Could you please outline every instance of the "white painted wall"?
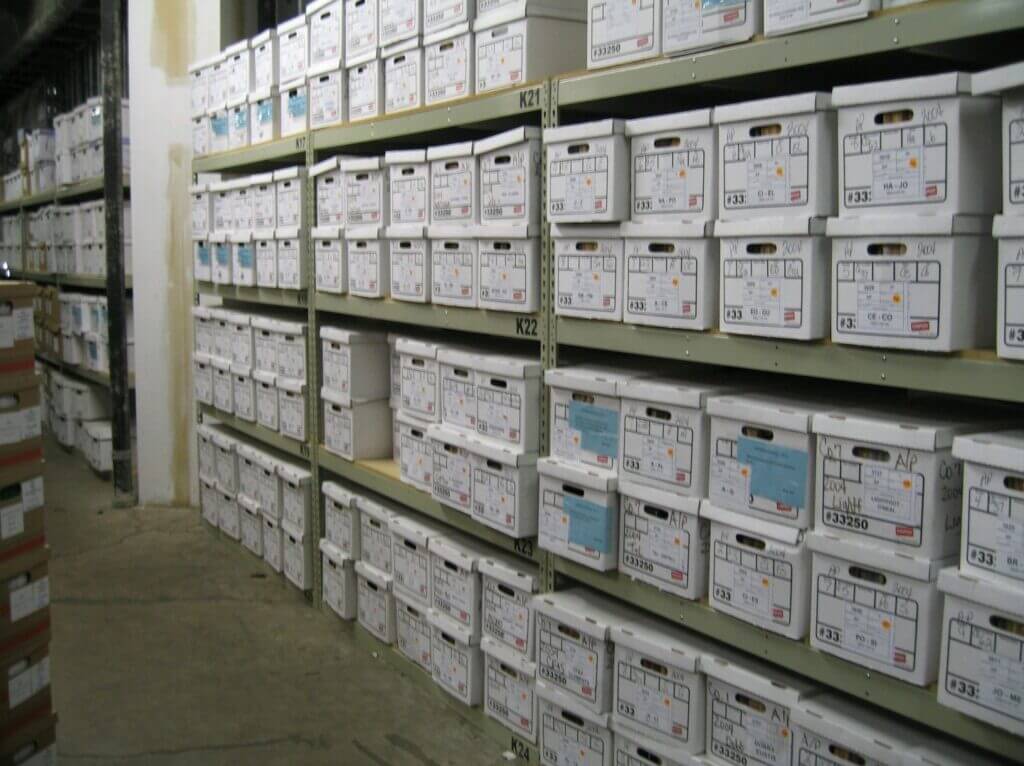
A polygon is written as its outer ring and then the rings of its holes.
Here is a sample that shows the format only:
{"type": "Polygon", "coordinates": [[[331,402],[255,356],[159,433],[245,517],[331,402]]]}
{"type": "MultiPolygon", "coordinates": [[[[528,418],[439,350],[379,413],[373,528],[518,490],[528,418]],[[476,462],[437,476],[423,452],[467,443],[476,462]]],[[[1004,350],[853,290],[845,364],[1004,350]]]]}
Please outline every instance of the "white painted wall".
{"type": "Polygon", "coordinates": [[[187,69],[191,62],[216,54],[221,48],[221,3],[210,0],[133,0],[128,5],[128,48],[132,154],[131,180],[137,430],[139,501],[144,504],[195,504],[194,409],[191,380],[192,329],[191,320],[192,290],[190,229],[188,195],[191,178],[190,96],[187,69]]]}

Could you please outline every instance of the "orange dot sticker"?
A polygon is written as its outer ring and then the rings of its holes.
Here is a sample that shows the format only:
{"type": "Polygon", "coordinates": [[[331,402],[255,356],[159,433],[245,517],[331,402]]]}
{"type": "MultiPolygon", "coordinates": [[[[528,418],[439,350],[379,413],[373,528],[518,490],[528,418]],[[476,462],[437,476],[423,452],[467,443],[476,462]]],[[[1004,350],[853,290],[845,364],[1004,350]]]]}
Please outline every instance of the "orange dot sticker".
{"type": "Polygon", "coordinates": [[[592,186],[592,178],[588,177],[587,176],[585,183],[588,187],[592,186]]]}
{"type": "Polygon", "coordinates": [[[787,738],[789,736],[789,732],[788,728],[782,728],[781,730],[781,734],[783,738],[787,738]]]}
{"type": "Polygon", "coordinates": [[[774,298],[778,297],[779,292],[777,288],[773,287],[770,291],[770,295],[774,298]]]}
{"type": "Polygon", "coordinates": [[[680,168],[678,172],[678,177],[683,178],[687,177],[686,169],[684,168],[680,168]]]}
{"type": "Polygon", "coordinates": [[[677,277],[673,277],[671,281],[673,287],[678,287],[679,285],[679,278],[677,277]]]}
{"type": "Polygon", "coordinates": [[[781,178],[782,177],[783,177],[785,172],[783,167],[781,166],[777,166],[775,171],[777,176],[781,178]]]}
{"type": "Polygon", "coordinates": [[[764,587],[768,587],[770,583],[769,579],[766,577],[762,579],[762,586],[764,587]]]}
{"type": "Polygon", "coordinates": [[[912,488],[912,481],[909,479],[904,479],[903,481],[903,485],[904,489],[908,489],[908,490],[912,488]]]}
{"type": "Polygon", "coordinates": [[[918,166],[918,161],[916,157],[910,157],[909,160],[909,167],[915,170],[918,166]]]}
{"type": "Polygon", "coordinates": [[[902,299],[900,294],[897,293],[893,295],[892,299],[893,303],[897,304],[901,303],[902,299]]]}
{"type": "Polygon", "coordinates": [[[892,622],[888,619],[883,619],[881,623],[882,628],[887,631],[892,628],[892,622]]]}
{"type": "Polygon", "coordinates": [[[747,477],[749,474],[749,469],[745,467],[743,468],[742,468],[740,472],[743,477],[747,477]]]}

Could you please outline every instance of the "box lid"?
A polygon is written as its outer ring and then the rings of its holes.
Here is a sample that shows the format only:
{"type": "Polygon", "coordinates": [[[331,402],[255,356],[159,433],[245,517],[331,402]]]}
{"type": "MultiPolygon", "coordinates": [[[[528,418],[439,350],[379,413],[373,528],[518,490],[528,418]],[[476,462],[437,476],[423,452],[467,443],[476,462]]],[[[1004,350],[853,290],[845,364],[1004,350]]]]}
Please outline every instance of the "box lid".
{"type": "Polygon", "coordinates": [[[439,43],[449,39],[461,36],[469,33],[470,29],[470,23],[466,21],[430,34],[423,37],[423,46],[425,47],[439,43]]]}
{"type": "Polygon", "coordinates": [[[806,541],[808,546],[812,551],[883,571],[926,582],[934,580],[937,576],[940,569],[957,561],[957,556],[934,559],[921,558],[898,552],[882,549],[872,544],[866,544],[844,538],[830,532],[812,530],[807,533],[806,541]]]}
{"type": "Polygon", "coordinates": [[[372,157],[347,157],[340,159],[339,164],[340,169],[344,172],[354,172],[379,170],[384,167],[383,158],[377,156],[372,157]]]}
{"type": "Polygon", "coordinates": [[[798,94],[761,99],[714,107],[714,121],[718,124],[773,118],[828,110],[832,108],[832,98],[828,92],[809,92],[798,94]]]}
{"type": "Polygon", "coordinates": [[[400,423],[418,431],[418,434],[413,434],[416,438],[424,440],[427,439],[426,429],[429,424],[401,409],[395,411],[395,419],[400,423]]]}
{"type": "Polygon", "coordinates": [[[469,436],[460,430],[449,425],[436,423],[432,423],[427,426],[427,434],[430,439],[468,451],[471,446],[469,436]]]}
{"type": "Polygon", "coordinates": [[[339,240],[343,238],[344,226],[317,226],[311,228],[311,235],[314,240],[339,240]]]}
{"type": "Polygon", "coordinates": [[[672,510],[690,514],[694,516],[699,516],[701,498],[685,496],[676,493],[627,480],[619,480],[618,489],[620,495],[633,497],[646,504],[652,505],[662,509],[672,510]]]}
{"type": "Polygon", "coordinates": [[[901,766],[962,766],[967,763],[973,766],[1005,766],[1006,761],[985,755],[981,749],[975,746],[968,746],[930,733],[919,735],[910,740],[910,746],[905,745],[902,754],[901,766]]]}
{"type": "MultiPolygon", "coordinates": [[[[194,62],[187,68],[188,73],[193,73],[197,71],[211,66],[224,58],[222,53],[217,54],[194,62]]],[[[84,107],[84,105],[81,105],[67,115],[61,115],[70,118],[68,119],[73,119],[75,111],[84,107]]]]}
{"type": "Polygon", "coordinates": [[[582,633],[604,640],[608,640],[611,627],[631,618],[634,614],[626,608],[592,591],[579,588],[573,588],[568,590],[539,594],[533,597],[532,603],[535,611],[576,629],[582,633]]]}
{"type": "Polygon", "coordinates": [[[218,356],[211,356],[210,361],[211,364],[214,368],[223,372],[230,372],[231,364],[231,360],[218,356]]]}
{"type": "Polygon", "coordinates": [[[257,454],[262,451],[254,445],[242,443],[236,445],[236,451],[239,457],[253,463],[255,463],[257,459],[257,454]]]}
{"type": "Polygon", "coordinates": [[[420,47],[421,38],[417,36],[394,43],[381,49],[381,55],[386,59],[399,55],[408,51],[418,51],[420,47]]]}
{"type": "Polygon", "coordinates": [[[476,572],[482,551],[454,536],[441,534],[430,538],[428,545],[429,552],[443,560],[456,566],[461,570],[468,572],[476,572]]]}
{"type": "Polygon", "coordinates": [[[379,522],[384,526],[390,528],[391,519],[398,513],[390,507],[371,498],[362,495],[358,495],[355,501],[357,507],[362,514],[371,517],[379,522]]]}
{"type": "Polygon", "coordinates": [[[953,439],[952,453],[955,457],[970,462],[998,468],[1006,471],[1024,474],[1024,429],[1010,431],[982,433],[957,436],[953,439]]]}
{"type": "Polygon", "coordinates": [[[291,91],[295,91],[307,87],[307,80],[305,74],[281,85],[280,86],[280,95],[284,96],[291,91]]]}
{"type": "Polygon", "coordinates": [[[659,403],[698,409],[703,409],[709,396],[730,392],[730,387],[726,384],[693,380],[682,380],[670,378],[654,377],[629,380],[616,386],[617,394],[624,400],[659,403]]]}
{"type": "Polygon", "coordinates": [[[736,687],[757,696],[787,707],[791,710],[802,699],[815,693],[819,689],[815,684],[791,674],[777,666],[740,656],[724,647],[720,648],[716,647],[701,655],[700,669],[708,676],[736,687]]]}
{"type": "Polygon", "coordinates": [[[322,339],[349,345],[366,344],[386,344],[386,333],[372,330],[346,328],[330,326],[321,326],[320,335],[322,339]]]}
{"type": "Polygon", "coordinates": [[[466,157],[473,155],[473,141],[464,141],[435,146],[428,147],[426,156],[428,161],[466,157]]]}
{"type": "Polygon", "coordinates": [[[250,46],[255,49],[264,44],[273,40],[273,29],[267,29],[251,38],[250,42],[250,46]]]}
{"type": "Polygon", "coordinates": [[[347,508],[354,508],[359,495],[345,487],[334,482],[326,481],[321,484],[321,489],[323,493],[334,502],[347,508]]]}
{"type": "Polygon", "coordinates": [[[995,215],[993,225],[993,236],[997,238],[1024,238],[1024,216],[995,215]]]}
{"type": "Polygon", "coordinates": [[[826,219],[818,217],[767,217],[730,221],[715,220],[714,235],[720,237],[783,236],[820,236],[825,234],[826,228],[826,219]]]}
{"type": "Polygon", "coordinates": [[[339,81],[344,73],[343,60],[341,56],[336,56],[308,68],[306,72],[306,77],[308,81],[318,80],[323,81],[328,81],[331,75],[336,75],[339,81]]]}
{"type": "Polygon", "coordinates": [[[277,463],[276,471],[279,477],[292,484],[298,484],[303,485],[309,483],[312,479],[312,473],[297,464],[281,461],[277,463]]]}
{"type": "Polygon", "coordinates": [[[542,366],[539,360],[526,357],[492,354],[483,354],[475,356],[476,371],[511,378],[539,378],[542,371],[542,366]]]}
{"type": "Polygon", "coordinates": [[[254,242],[258,242],[262,246],[266,247],[270,241],[275,241],[277,234],[275,229],[271,228],[261,228],[252,230],[252,237],[254,242]]]}
{"type": "Polygon", "coordinates": [[[696,222],[648,223],[623,222],[620,226],[620,232],[622,236],[629,239],[662,240],[704,238],[712,237],[714,226],[714,221],[694,221],[696,222]]]}
{"type": "Polygon", "coordinates": [[[251,89],[248,95],[248,100],[250,104],[255,104],[265,100],[272,99],[277,96],[277,86],[266,86],[259,88],[251,89]]]}
{"type": "Polygon", "coordinates": [[[363,561],[357,561],[354,566],[356,572],[358,576],[372,583],[380,589],[388,593],[392,591],[393,576],[385,573],[369,564],[363,561]]]}
{"type": "Polygon", "coordinates": [[[573,716],[583,719],[585,723],[605,729],[609,728],[610,713],[597,714],[579,703],[559,688],[549,684],[538,677],[535,683],[535,691],[540,700],[560,708],[573,716]]]}
{"type": "Polygon", "coordinates": [[[529,594],[536,593],[539,589],[539,573],[536,566],[524,563],[510,557],[489,554],[479,558],[478,567],[481,574],[491,578],[509,587],[529,594]]]}
{"type": "Polygon", "coordinates": [[[440,345],[433,342],[414,338],[402,337],[397,338],[395,346],[398,353],[413,356],[422,357],[430,359],[436,359],[440,345]]]}
{"type": "Polygon", "coordinates": [[[281,377],[279,376],[276,383],[278,390],[282,390],[294,394],[304,394],[306,387],[306,381],[301,379],[281,377]]]}
{"type": "Polygon", "coordinates": [[[661,624],[641,615],[637,615],[622,623],[613,625],[610,630],[610,638],[617,646],[621,645],[642,653],[647,656],[657,659],[672,667],[681,669],[687,672],[698,672],[702,654],[714,645],[689,634],[684,637],[676,630],[670,631],[661,624]]]}
{"type": "Polygon", "coordinates": [[[98,420],[96,421],[86,421],[82,423],[82,426],[90,438],[94,441],[112,441],[112,428],[111,421],[107,420],[98,420]]]}
{"type": "Polygon", "coordinates": [[[479,241],[488,242],[506,240],[517,240],[540,237],[540,231],[538,226],[524,223],[505,223],[501,224],[489,224],[476,227],[476,235],[479,241]]]}
{"type": "Polygon", "coordinates": [[[973,95],[981,95],[1002,93],[1024,87],[1024,61],[1011,64],[971,74],[971,88],[973,95]]]}
{"type": "Polygon", "coordinates": [[[277,377],[275,373],[258,369],[253,369],[252,376],[256,382],[271,386],[276,386],[276,379],[277,377]]]}
{"type": "Polygon", "coordinates": [[[717,396],[713,396],[707,399],[707,410],[710,415],[758,425],[774,426],[801,433],[811,433],[813,416],[825,408],[819,403],[810,401],[805,398],[788,397],[765,394],[728,394],[717,396]]]}
{"type": "MultiPolygon", "coordinates": [[[[958,420],[939,414],[928,414],[908,411],[904,408],[887,410],[883,409],[862,409],[852,408],[842,411],[820,412],[813,415],[812,426],[815,433],[878,444],[929,451],[948,449],[952,446],[955,435],[978,429],[982,425],[976,420],[958,420]]],[[[956,412],[948,412],[953,417],[956,412]]]]}
{"type": "Polygon", "coordinates": [[[681,746],[668,744],[646,737],[633,734],[630,730],[617,726],[613,719],[612,728],[615,734],[614,744],[617,758],[621,752],[628,757],[630,763],[644,763],[657,764],[668,762],[682,766],[707,766],[712,762],[703,755],[694,755],[689,753],[681,746]]]}
{"type": "Polygon", "coordinates": [[[531,140],[540,141],[542,134],[542,129],[532,126],[520,126],[474,142],[474,153],[479,155],[491,152],[499,149],[516,145],[531,140]]]}
{"type": "Polygon", "coordinates": [[[217,447],[223,450],[229,451],[233,451],[239,442],[236,438],[232,436],[225,431],[220,429],[214,429],[210,434],[210,438],[217,447]]]}
{"type": "Polygon", "coordinates": [[[948,97],[971,93],[971,75],[961,72],[949,72],[941,74],[898,79],[854,85],[839,86],[832,90],[832,102],[836,107],[840,107],[896,101],[948,97]]]}
{"type": "Polygon", "coordinates": [[[521,653],[514,650],[491,636],[485,635],[480,638],[480,647],[484,654],[521,674],[533,679],[536,673],[536,663],[529,660],[521,653]]]}
{"type": "Polygon", "coordinates": [[[306,25],[306,19],[304,14],[301,14],[285,21],[277,25],[277,33],[279,37],[284,33],[290,32],[306,25]]]}
{"type": "Polygon", "coordinates": [[[340,11],[342,6],[341,0],[315,0],[306,6],[305,13],[307,17],[319,11],[332,4],[337,3],[337,10],[340,11]]]}
{"type": "Polygon", "coordinates": [[[790,710],[790,724],[799,726],[816,735],[821,736],[852,751],[845,760],[855,763],[873,762],[884,763],[897,763],[906,743],[905,726],[899,724],[889,715],[882,714],[875,709],[853,704],[846,698],[831,692],[827,692],[801,701],[790,710]]]}
{"type": "Polygon", "coordinates": [[[297,336],[305,334],[306,328],[306,324],[301,322],[296,322],[252,316],[252,326],[264,329],[269,329],[280,334],[297,336]]]}
{"type": "Polygon", "coordinates": [[[397,240],[422,240],[426,239],[426,235],[427,227],[420,224],[400,224],[385,227],[385,238],[397,240]]]}
{"type": "Polygon", "coordinates": [[[435,224],[427,226],[427,234],[430,239],[435,240],[452,240],[462,242],[466,241],[475,242],[478,227],[455,224],[435,224]]]}
{"type": "Polygon", "coordinates": [[[713,109],[705,108],[670,114],[644,118],[631,119],[625,122],[625,135],[634,136],[698,128],[710,127],[713,123],[713,109]]]}
{"type": "Polygon", "coordinates": [[[427,610],[427,620],[433,629],[443,634],[442,640],[446,637],[453,639],[458,643],[467,646],[473,644],[473,634],[468,628],[458,623],[446,615],[432,608],[427,610]]]}
{"type": "Polygon", "coordinates": [[[251,366],[232,362],[230,366],[230,370],[233,375],[247,378],[251,378],[251,366]]]}
{"type": "Polygon", "coordinates": [[[831,237],[845,236],[850,237],[878,237],[883,235],[899,237],[919,236],[978,235],[987,234],[992,228],[992,218],[987,216],[960,215],[908,216],[892,215],[888,216],[842,217],[827,219],[826,234],[831,237]]]}
{"type": "Polygon", "coordinates": [[[537,465],[538,455],[534,452],[526,452],[513,446],[492,441],[474,435],[469,437],[469,448],[471,453],[486,460],[496,462],[514,468],[520,468],[537,465]]]}
{"type": "Polygon", "coordinates": [[[980,575],[966,573],[955,567],[950,567],[941,570],[938,577],[938,587],[942,592],[986,606],[992,609],[1004,612],[1018,619],[1024,619],[1024,592],[1018,587],[980,575]]]}
{"type": "Polygon", "coordinates": [[[427,149],[410,149],[408,150],[390,150],[385,152],[384,157],[384,164],[388,166],[407,165],[411,164],[424,163],[427,161],[427,149]]]}
{"type": "Polygon", "coordinates": [[[308,173],[309,177],[315,177],[330,171],[339,169],[339,158],[337,155],[315,164],[309,168],[308,173]]]}
{"type": "Polygon", "coordinates": [[[210,182],[202,182],[190,186],[190,194],[197,195],[207,193],[210,191],[210,182]]]}
{"type": "Polygon", "coordinates": [[[376,64],[379,68],[380,62],[380,53],[379,48],[375,47],[356,56],[346,57],[346,67],[350,81],[354,72],[358,75],[362,75],[371,64],[376,64]]]}
{"type": "Polygon", "coordinates": [[[794,527],[765,520],[743,513],[718,507],[706,499],[702,499],[700,507],[700,517],[757,536],[769,538],[777,542],[792,546],[800,543],[804,535],[804,531],[794,527]]]}
{"type": "Polygon", "coordinates": [[[325,557],[337,566],[342,567],[354,560],[345,554],[339,547],[327,539],[323,537],[319,543],[319,549],[325,557]]]}
{"type": "Polygon", "coordinates": [[[268,527],[276,531],[281,527],[279,521],[268,509],[261,509],[261,515],[264,526],[268,527]]]}
{"type": "Polygon", "coordinates": [[[616,491],[617,485],[617,477],[615,472],[578,464],[571,463],[552,457],[544,457],[537,460],[537,469],[539,474],[572,484],[607,493],[616,491]]]}
{"type": "Polygon", "coordinates": [[[545,145],[579,140],[587,138],[598,138],[624,134],[625,126],[624,119],[606,119],[558,127],[545,128],[542,135],[542,140],[545,145]]]}
{"type": "Polygon", "coordinates": [[[426,546],[430,539],[443,533],[439,526],[424,521],[420,521],[407,516],[396,515],[390,520],[389,527],[393,537],[409,541],[417,545],[426,546]]]}
{"type": "Polygon", "coordinates": [[[616,396],[621,386],[626,385],[643,375],[615,368],[595,365],[578,365],[567,367],[562,367],[545,370],[544,383],[549,386],[574,391],[580,391],[607,396],[616,396]]]}
{"type": "Polygon", "coordinates": [[[252,242],[252,233],[249,229],[245,231],[234,231],[228,234],[228,240],[234,244],[243,244],[252,242]]]}
{"type": "Polygon", "coordinates": [[[193,357],[194,363],[201,365],[209,365],[211,361],[211,355],[206,353],[200,352],[194,352],[193,357]]]}
{"type": "Polygon", "coordinates": [[[617,223],[603,224],[564,224],[552,223],[550,227],[551,237],[558,239],[622,239],[621,224],[617,223]]]}
{"type": "Polygon", "coordinates": [[[436,357],[439,363],[462,369],[474,370],[482,357],[479,353],[463,347],[439,346],[436,357]]]}
{"type": "Polygon", "coordinates": [[[365,241],[380,240],[383,227],[375,225],[349,225],[344,230],[344,238],[348,241],[365,241]]]}
{"type": "Polygon", "coordinates": [[[246,109],[248,104],[249,94],[246,92],[227,100],[226,107],[229,110],[238,111],[241,109],[246,109]]]}
{"type": "Polygon", "coordinates": [[[273,177],[275,182],[294,179],[303,178],[306,176],[306,170],[304,167],[295,166],[281,169],[273,171],[273,177]]]}
{"type": "Polygon", "coordinates": [[[236,495],[236,501],[239,507],[245,512],[254,517],[259,516],[261,510],[259,503],[243,494],[240,493],[236,495]]]}

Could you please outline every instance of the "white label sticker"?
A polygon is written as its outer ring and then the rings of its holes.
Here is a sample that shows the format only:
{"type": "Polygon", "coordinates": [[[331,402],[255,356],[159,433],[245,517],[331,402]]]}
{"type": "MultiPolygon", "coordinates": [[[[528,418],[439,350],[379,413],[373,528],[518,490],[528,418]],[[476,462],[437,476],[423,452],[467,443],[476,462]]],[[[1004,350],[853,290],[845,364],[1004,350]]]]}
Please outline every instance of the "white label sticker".
{"type": "Polygon", "coordinates": [[[617,269],[619,259],[611,255],[603,256],[559,255],[557,259],[558,267],[557,276],[558,308],[563,311],[585,311],[607,313],[614,313],[617,303],[617,269]]]}
{"type": "Polygon", "coordinates": [[[8,679],[8,694],[9,706],[11,710],[35,695],[50,684],[50,660],[47,656],[32,666],[18,674],[8,679]]]}
{"type": "MultiPolygon", "coordinates": [[[[473,53],[471,49],[471,35],[465,35],[454,39],[445,41],[428,49],[426,53],[426,102],[430,103],[462,97],[468,93],[471,57],[473,53]]],[[[462,0],[458,0],[458,4],[462,5],[462,0]]]]}
{"type": "Polygon", "coordinates": [[[937,338],[940,326],[941,264],[937,261],[874,261],[839,261],[836,265],[836,326],[841,332],[854,334],[927,338],[937,338]]]}
{"type": "Polygon", "coordinates": [[[520,653],[526,653],[529,638],[530,618],[530,608],[527,595],[515,590],[511,596],[500,589],[504,587],[497,581],[486,578],[483,599],[483,627],[485,632],[520,653]]]}
{"type": "Polygon", "coordinates": [[[416,546],[415,550],[409,547],[404,540],[399,539],[394,541],[393,551],[395,583],[417,597],[424,603],[428,603],[430,582],[429,575],[430,560],[425,546],[416,546]]]}
{"type": "MultiPolygon", "coordinates": [[[[362,119],[377,116],[380,108],[379,101],[380,88],[378,83],[379,69],[376,62],[370,63],[349,69],[349,110],[350,120],[362,119]]],[[[365,5],[370,5],[369,0],[365,5]]]]}
{"type": "Polygon", "coordinates": [[[949,621],[949,637],[945,675],[946,690],[952,695],[975,705],[1009,717],[1019,722],[1024,720],[1024,641],[1007,633],[994,631],[984,626],[953,617],[949,621]]]}
{"type": "Polygon", "coordinates": [[[0,538],[5,540],[24,532],[24,509],[21,502],[14,505],[3,509],[0,513],[0,538]]]}
{"type": "Polygon", "coordinates": [[[524,74],[524,27],[518,27],[514,33],[497,36],[493,30],[486,30],[484,37],[485,41],[477,43],[477,92],[479,93],[523,82],[524,74]]]}
{"type": "Polygon", "coordinates": [[[421,55],[415,51],[409,51],[386,61],[385,82],[385,112],[389,114],[394,112],[419,107],[421,99],[421,55]]]}
{"type": "Polygon", "coordinates": [[[626,414],[623,423],[623,451],[622,470],[627,473],[661,481],[680,487],[688,487],[692,484],[693,429],[682,423],[646,415],[646,408],[642,408],[635,414],[626,414]]]}
{"type": "Polygon", "coordinates": [[[391,291],[392,295],[420,299],[424,298],[426,281],[427,247],[426,240],[403,240],[392,242],[390,250],[391,291]]]}
{"type": "Polygon", "coordinates": [[[49,582],[48,576],[10,592],[10,618],[12,623],[17,621],[45,607],[50,603],[49,582]]]}
{"type": "Polygon", "coordinates": [[[460,698],[467,696],[469,689],[470,658],[467,653],[462,651],[454,644],[449,643],[435,631],[435,636],[438,640],[433,641],[431,651],[435,679],[443,686],[453,691],[460,698]]]}
{"type": "Polygon", "coordinates": [[[41,436],[41,419],[40,408],[38,405],[21,410],[0,415],[0,445],[16,444],[23,441],[41,436]]]}
{"type": "Polygon", "coordinates": [[[449,570],[440,559],[434,559],[431,567],[433,607],[465,627],[472,624],[474,613],[480,602],[473,603],[474,588],[473,587],[474,573],[449,570]]]}
{"type": "Polygon", "coordinates": [[[480,246],[480,299],[485,301],[514,305],[525,305],[529,297],[527,281],[527,260],[529,256],[525,252],[501,251],[488,248],[482,240],[480,246]]]}

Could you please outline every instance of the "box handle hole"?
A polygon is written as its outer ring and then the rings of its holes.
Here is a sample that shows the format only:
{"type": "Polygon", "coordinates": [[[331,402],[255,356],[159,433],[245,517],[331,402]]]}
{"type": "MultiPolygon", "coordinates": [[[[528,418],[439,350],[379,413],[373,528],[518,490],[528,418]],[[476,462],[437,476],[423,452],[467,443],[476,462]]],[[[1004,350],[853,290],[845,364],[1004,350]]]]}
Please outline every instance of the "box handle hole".
{"type": "Polygon", "coordinates": [[[874,117],[875,124],[893,124],[912,120],[914,116],[913,110],[909,109],[903,109],[886,112],[877,113],[874,117]]]}
{"type": "Polygon", "coordinates": [[[747,535],[741,533],[737,533],[735,538],[738,543],[747,547],[759,550],[763,550],[766,548],[766,544],[763,540],[747,535]]]}
{"type": "Polygon", "coordinates": [[[850,576],[879,585],[886,585],[887,579],[883,573],[857,566],[852,566],[848,568],[850,576]]]}
{"type": "Polygon", "coordinates": [[[571,145],[567,148],[567,154],[574,154],[585,153],[589,151],[590,147],[589,143],[583,143],[579,144],[575,144],[571,145]]]}
{"type": "Polygon", "coordinates": [[[746,247],[746,252],[752,254],[771,255],[776,253],[778,248],[775,244],[770,242],[768,243],[749,243],[746,247]]]}
{"type": "Polygon", "coordinates": [[[664,665],[653,661],[647,658],[641,658],[641,666],[646,669],[653,671],[661,675],[668,675],[668,668],[664,665]]]}
{"type": "Polygon", "coordinates": [[[1024,477],[1014,476],[1006,476],[1003,482],[1004,486],[1008,489],[1019,492],[1024,492],[1024,477]]]}
{"type": "Polygon", "coordinates": [[[584,497],[584,491],[577,487],[567,484],[563,484],[562,487],[563,491],[569,494],[579,497],[584,497]]]}
{"type": "Polygon", "coordinates": [[[907,248],[905,244],[901,243],[873,243],[868,245],[867,249],[867,253],[872,256],[904,256],[907,252],[907,248]]]}
{"type": "Polygon", "coordinates": [[[740,704],[759,713],[765,713],[767,708],[765,704],[759,700],[751,697],[743,693],[737,693],[735,697],[736,701],[740,704]]]}
{"type": "Polygon", "coordinates": [[[493,161],[495,165],[505,165],[511,162],[511,155],[500,155],[495,157],[493,161]]]}
{"type": "Polygon", "coordinates": [[[558,624],[557,631],[569,637],[574,640],[579,640],[581,636],[580,632],[570,626],[562,624],[558,624]]]}
{"type": "Polygon", "coordinates": [[[663,137],[654,140],[654,148],[666,148],[679,146],[682,142],[678,136],[673,136],[671,137],[663,137]]]}
{"type": "Polygon", "coordinates": [[[852,448],[852,454],[860,459],[881,462],[888,462],[890,458],[890,453],[885,450],[859,445],[852,448]]]}
{"type": "Polygon", "coordinates": [[[774,438],[774,434],[771,430],[748,425],[741,428],[741,433],[745,436],[771,442],[774,438]]]}
{"type": "Polygon", "coordinates": [[[750,137],[771,136],[780,135],[782,132],[782,126],[778,123],[770,124],[752,126],[749,131],[750,137]]]}
{"type": "Polygon", "coordinates": [[[643,507],[643,512],[647,515],[652,516],[661,520],[667,520],[669,515],[667,511],[652,505],[644,504],[643,507]]]}
{"type": "Polygon", "coordinates": [[[829,752],[839,760],[860,766],[866,765],[866,759],[858,753],[851,750],[835,744],[829,744],[829,752]]]}

